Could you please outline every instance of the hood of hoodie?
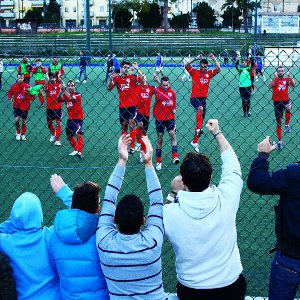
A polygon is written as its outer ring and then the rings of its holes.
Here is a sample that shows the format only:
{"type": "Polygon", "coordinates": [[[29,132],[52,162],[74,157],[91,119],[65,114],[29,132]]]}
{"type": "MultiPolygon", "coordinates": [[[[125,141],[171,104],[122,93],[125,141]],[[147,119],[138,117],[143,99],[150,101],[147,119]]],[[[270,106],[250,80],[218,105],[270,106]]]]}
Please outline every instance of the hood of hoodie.
{"type": "Polygon", "coordinates": [[[179,190],[178,195],[178,199],[179,205],[183,212],[192,218],[197,219],[202,219],[208,215],[218,207],[219,201],[219,195],[216,186],[212,185],[205,190],[201,192],[191,192],[179,190]]]}
{"type": "Polygon", "coordinates": [[[77,209],[65,209],[67,210],[62,210],[57,213],[54,222],[54,229],[57,237],[63,242],[69,244],[78,244],[83,243],[90,239],[96,232],[98,224],[99,217],[97,215],[88,213],[84,211],[77,209]]]}
{"type": "Polygon", "coordinates": [[[19,230],[24,231],[35,231],[42,228],[43,219],[43,215],[41,203],[39,198],[34,194],[29,192],[25,192],[18,197],[15,201],[11,211],[10,217],[10,221],[14,230],[19,231],[19,230]]]}

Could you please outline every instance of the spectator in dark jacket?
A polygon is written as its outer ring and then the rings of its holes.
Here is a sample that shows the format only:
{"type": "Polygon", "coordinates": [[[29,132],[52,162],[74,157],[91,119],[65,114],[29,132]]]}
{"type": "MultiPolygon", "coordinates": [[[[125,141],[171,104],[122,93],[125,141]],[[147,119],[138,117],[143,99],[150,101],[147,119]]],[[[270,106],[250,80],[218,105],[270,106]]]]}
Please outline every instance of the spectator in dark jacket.
{"type": "Polygon", "coordinates": [[[8,256],[4,253],[0,251],[0,300],[16,300],[17,298],[17,294],[15,280],[13,274],[13,270],[11,266],[10,267],[10,262],[8,256]]]}
{"type": "Polygon", "coordinates": [[[80,82],[81,76],[83,74],[84,74],[84,78],[83,83],[86,83],[87,79],[87,75],[86,71],[87,61],[83,51],[80,51],[80,55],[79,59],[80,59],[79,67],[80,69],[76,82],[80,82]]]}

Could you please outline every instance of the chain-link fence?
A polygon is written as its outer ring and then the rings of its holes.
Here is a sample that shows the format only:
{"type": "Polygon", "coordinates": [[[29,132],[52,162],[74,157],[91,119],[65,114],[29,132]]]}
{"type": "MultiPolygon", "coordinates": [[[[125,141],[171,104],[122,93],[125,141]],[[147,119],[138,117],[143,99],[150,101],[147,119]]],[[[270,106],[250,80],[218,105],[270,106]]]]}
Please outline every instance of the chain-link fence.
{"type": "MultiPolygon", "coordinates": [[[[83,159],[67,155],[73,151],[63,130],[60,140],[63,146],[57,146],[49,141],[51,134],[47,126],[45,106],[41,106],[38,96],[31,104],[27,124],[26,140],[16,140],[16,133],[11,103],[7,99],[7,93],[10,87],[16,80],[18,67],[24,56],[28,55],[30,63],[35,64],[35,59],[39,57],[46,68],[51,64],[53,57],[43,51],[35,51],[34,54],[24,52],[11,51],[8,56],[3,57],[4,69],[2,76],[1,105],[1,139],[0,162],[2,191],[1,196],[1,221],[8,217],[14,200],[24,191],[34,192],[41,198],[44,212],[44,225],[51,225],[56,212],[63,207],[62,203],[54,196],[49,186],[50,174],[57,173],[72,187],[86,180],[97,181],[103,190],[117,160],[117,141],[121,131],[119,122],[118,95],[116,88],[109,93],[105,82],[107,53],[99,53],[90,57],[87,67],[87,80],[82,76],[76,84],[76,89],[82,96],[85,115],[83,124],[84,138],[83,159]]],[[[246,180],[251,162],[256,155],[257,144],[267,135],[271,135],[271,140],[277,141],[276,126],[271,89],[267,86],[279,64],[286,65],[285,72],[289,72],[296,82],[300,82],[299,61],[299,48],[270,49],[264,58],[265,50],[261,48],[264,67],[264,76],[254,77],[251,101],[251,116],[243,116],[242,101],[240,97],[238,73],[234,66],[235,57],[228,53],[229,59],[224,61],[225,55],[221,55],[221,50],[216,54],[223,70],[212,79],[207,104],[206,120],[213,118],[219,119],[221,129],[232,145],[240,160],[244,179],[246,180]]],[[[267,252],[274,248],[275,243],[273,206],[277,203],[278,197],[265,196],[261,197],[250,192],[244,184],[239,211],[237,217],[238,242],[245,274],[248,284],[247,294],[250,298],[260,296],[266,298],[270,265],[272,255],[267,252]]],[[[182,58],[196,56],[201,49],[196,52],[184,51],[173,53],[161,50],[164,61],[163,73],[170,78],[171,86],[177,96],[177,110],[176,115],[178,151],[180,159],[184,158],[186,152],[194,150],[191,144],[195,128],[195,110],[190,104],[191,81],[184,71],[182,58]]],[[[299,159],[300,153],[299,141],[300,121],[299,87],[290,88],[290,96],[292,103],[291,133],[285,133],[283,124],[283,151],[272,154],[271,169],[277,169],[299,159]]],[[[147,208],[148,202],[144,175],[138,151],[130,157],[121,194],[136,193],[141,196],[147,208]]],[[[165,197],[170,191],[170,182],[179,173],[179,167],[172,163],[172,150],[168,135],[166,133],[162,149],[163,167],[158,173],[165,197]]],[[[143,51],[136,53],[129,51],[116,58],[137,62],[141,71],[146,74],[148,85],[157,85],[153,78],[155,71],[156,52],[143,51]]],[[[215,142],[204,128],[204,132],[199,141],[200,150],[210,156],[213,164],[213,182],[217,185],[221,172],[220,155],[215,142]]],[[[163,249],[163,267],[164,287],[167,292],[174,292],[176,284],[173,250],[166,240],[163,249]]],[[[79,58],[77,54],[65,52],[60,53],[59,61],[65,68],[64,81],[77,80],[79,73],[79,58]]],[[[155,148],[157,138],[154,119],[151,114],[148,135],[155,148]]],[[[63,106],[64,114],[62,121],[63,129],[66,125],[66,108],[63,106]]],[[[203,57],[208,56],[210,52],[203,50],[203,57]]],[[[209,68],[213,69],[214,65],[209,59],[209,68]]],[[[193,65],[197,69],[200,64],[196,61],[193,65]]],[[[34,86],[34,79],[30,78],[30,84],[34,86]]]]}

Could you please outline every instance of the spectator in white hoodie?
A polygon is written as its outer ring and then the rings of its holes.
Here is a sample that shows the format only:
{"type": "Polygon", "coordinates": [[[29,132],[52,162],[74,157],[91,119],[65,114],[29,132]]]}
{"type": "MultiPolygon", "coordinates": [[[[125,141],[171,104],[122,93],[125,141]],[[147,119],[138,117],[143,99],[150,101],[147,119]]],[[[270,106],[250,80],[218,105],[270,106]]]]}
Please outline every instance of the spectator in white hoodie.
{"type": "Polygon", "coordinates": [[[242,272],[242,266],[237,241],[237,236],[235,220],[239,204],[243,181],[239,162],[233,149],[220,130],[217,120],[210,119],[206,126],[217,142],[223,163],[221,179],[218,186],[211,185],[212,166],[207,156],[201,153],[191,152],[187,154],[180,168],[181,178],[176,176],[171,185],[172,191],[167,199],[174,202],[164,206],[163,218],[166,236],[172,245],[176,258],[176,269],[178,281],[177,288],[177,293],[180,300],[200,299],[211,300],[221,299],[240,300],[244,299],[247,284],[242,272]]]}

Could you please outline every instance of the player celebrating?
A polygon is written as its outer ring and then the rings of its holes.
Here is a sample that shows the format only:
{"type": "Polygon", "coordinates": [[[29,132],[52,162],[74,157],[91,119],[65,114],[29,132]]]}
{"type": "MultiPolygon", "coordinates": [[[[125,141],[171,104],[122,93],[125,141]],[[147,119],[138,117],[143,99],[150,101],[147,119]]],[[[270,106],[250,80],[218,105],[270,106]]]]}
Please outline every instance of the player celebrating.
{"type": "MultiPolygon", "coordinates": [[[[155,103],[153,109],[153,115],[155,119],[156,123],[157,138],[156,159],[156,170],[161,170],[162,166],[162,148],[164,132],[165,128],[168,132],[170,137],[172,148],[172,158],[173,164],[177,165],[180,161],[178,155],[178,151],[176,135],[176,125],[175,121],[176,107],[176,95],[174,91],[170,88],[170,82],[168,77],[162,77],[160,85],[156,90],[155,95],[155,103]]],[[[157,76],[155,80],[158,80],[157,76]]]]}
{"type": "Polygon", "coordinates": [[[291,109],[291,103],[289,93],[289,86],[295,87],[296,83],[291,77],[289,70],[286,77],[284,77],[284,66],[279,66],[276,71],[273,80],[267,85],[271,88],[273,92],[272,97],[274,104],[274,110],[277,124],[276,125],[276,131],[278,139],[278,151],[281,151],[283,147],[282,142],[282,123],[283,113],[285,110],[285,127],[286,133],[290,133],[291,129],[289,123],[290,125],[291,114],[292,116],[291,109]]]}
{"type": "Polygon", "coordinates": [[[82,98],[80,94],[75,91],[75,83],[70,80],[67,84],[67,88],[64,87],[64,85],[61,85],[61,91],[59,95],[58,102],[65,102],[67,108],[68,114],[68,118],[66,128],[66,133],[68,140],[74,151],[69,154],[71,156],[77,156],[82,159],[83,157],[82,153],[84,144],[82,128],[83,123],[84,113],[82,106],[82,98]]]}
{"type": "MultiPolygon", "coordinates": [[[[134,142],[136,137],[135,126],[135,118],[137,107],[137,99],[135,89],[139,83],[144,83],[144,77],[142,76],[130,74],[130,61],[121,61],[121,75],[117,75],[114,71],[111,76],[107,86],[107,88],[110,92],[116,85],[119,95],[119,112],[122,134],[128,134],[128,124],[130,128],[130,136],[134,142]]],[[[137,69],[138,67],[137,63],[133,63],[132,65],[134,69],[137,69]]],[[[130,148],[128,153],[133,154],[134,152],[134,148],[130,148]]]]}
{"type": "Polygon", "coordinates": [[[155,67],[155,72],[156,70],[154,77],[158,76],[158,74],[162,74],[160,75],[164,76],[163,73],[163,58],[160,51],[157,52],[155,67]]]}
{"type": "Polygon", "coordinates": [[[56,77],[58,82],[60,82],[62,79],[62,77],[64,74],[65,73],[63,65],[60,63],[57,56],[56,56],[54,57],[53,58],[53,63],[51,64],[50,65],[48,69],[48,77],[50,73],[56,74],[55,75],[56,77]]]}
{"type": "Polygon", "coordinates": [[[46,93],[46,111],[47,125],[49,129],[51,134],[50,138],[50,142],[57,146],[61,146],[60,138],[62,129],[61,121],[62,117],[62,103],[57,101],[58,98],[61,91],[60,84],[56,81],[56,77],[53,73],[49,73],[49,82],[46,83],[44,89],[46,93]],[[54,120],[56,123],[56,129],[54,126],[54,120]]]}
{"type": "Polygon", "coordinates": [[[203,59],[203,55],[201,53],[195,58],[191,60],[185,60],[184,62],[185,68],[192,77],[192,89],[190,98],[191,104],[196,110],[196,125],[195,132],[193,140],[191,144],[196,152],[199,152],[199,146],[198,144],[199,138],[203,132],[202,129],[206,111],[206,100],[208,96],[209,87],[211,79],[216,75],[221,72],[220,64],[218,62],[215,56],[211,53],[208,57],[215,63],[215,68],[212,70],[208,70],[208,63],[207,59],[203,59]],[[200,60],[200,70],[194,69],[191,65],[195,60],[200,60]]]}
{"type": "Polygon", "coordinates": [[[24,57],[20,65],[18,66],[17,71],[19,73],[23,74],[24,78],[24,83],[30,84],[30,74],[32,71],[32,66],[29,62],[27,57],[24,57]]]}
{"type": "Polygon", "coordinates": [[[263,62],[263,58],[262,58],[260,53],[258,53],[256,59],[256,81],[258,81],[258,78],[260,74],[263,78],[264,83],[266,80],[265,76],[264,75],[264,69],[263,62]]]}
{"type": "MultiPolygon", "coordinates": [[[[35,81],[35,85],[40,85],[38,84],[45,85],[46,81],[46,76],[47,70],[46,68],[42,66],[42,62],[40,58],[36,59],[36,66],[32,68],[33,78],[34,76],[35,81]]],[[[41,108],[44,104],[44,98],[43,89],[41,89],[39,94],[38,96],[41,106],[41,108]]]]}

